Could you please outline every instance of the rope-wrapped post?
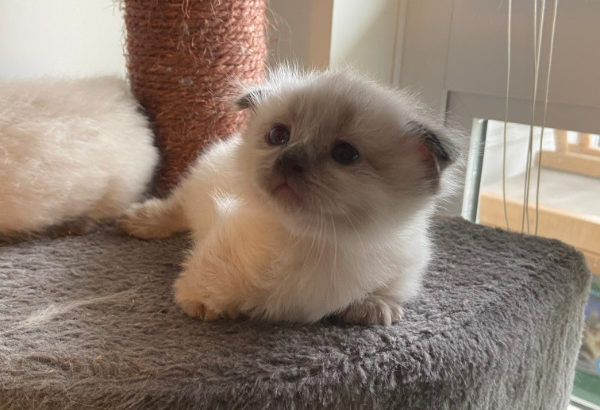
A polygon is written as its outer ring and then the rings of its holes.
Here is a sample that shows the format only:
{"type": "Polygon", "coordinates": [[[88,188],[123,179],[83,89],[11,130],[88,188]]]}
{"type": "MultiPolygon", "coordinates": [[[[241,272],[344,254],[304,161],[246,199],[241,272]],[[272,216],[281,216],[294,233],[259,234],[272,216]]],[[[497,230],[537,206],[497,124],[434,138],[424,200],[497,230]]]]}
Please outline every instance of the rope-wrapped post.
{"type": "Polygon", "coordinates": [[[227,99],[235,94],[238,82],[259,82],[263,79],[266,57],[265,25],[266,0],[124,0],[124,12],[127,34],[127,63],[132,91],[146,111],[155,127],[156,143],[162,155],[162,162],[156,180],[156,193],[163,197],[178,182],[182,174],[206,144],[216,138],[222,138],[236,131],[245,119],[244,114],[232,111],[227,99]]]}

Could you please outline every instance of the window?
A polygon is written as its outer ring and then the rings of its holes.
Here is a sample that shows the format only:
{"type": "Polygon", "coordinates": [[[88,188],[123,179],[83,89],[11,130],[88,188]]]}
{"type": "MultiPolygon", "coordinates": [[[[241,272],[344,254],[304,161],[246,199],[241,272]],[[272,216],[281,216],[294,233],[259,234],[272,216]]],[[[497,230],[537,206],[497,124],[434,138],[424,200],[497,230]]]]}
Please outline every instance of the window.
{"type": "Polygon", "coordinates": [[[528,201],[530,212],[524,213],[526,174],[530,125],[507,123],[507,138],[506,163],[503,162],[504,123],[499,121],[478,119],[474,121],[472,151],[469,163],[468,177],[463,216],[485,225],[507,228],[513,231],[535,233],[541,236],[559,239],[574,246],[584,254],[594,275],[590,298],[585,311],[585,329],[578,361],[574,389],[574,396],[589,403],[600,406],[600,143],[598,135],[555,129],[545,129],[541,152],[540,147],[541,127],[533,127],[532,161],[534,165],[531,172],[528,201]],[[538,166],[541,153],[541,162],[539,192],[537,188],[538,166]],[[502,175],[503,165],[507,171],[504,185],[502,175]]]}

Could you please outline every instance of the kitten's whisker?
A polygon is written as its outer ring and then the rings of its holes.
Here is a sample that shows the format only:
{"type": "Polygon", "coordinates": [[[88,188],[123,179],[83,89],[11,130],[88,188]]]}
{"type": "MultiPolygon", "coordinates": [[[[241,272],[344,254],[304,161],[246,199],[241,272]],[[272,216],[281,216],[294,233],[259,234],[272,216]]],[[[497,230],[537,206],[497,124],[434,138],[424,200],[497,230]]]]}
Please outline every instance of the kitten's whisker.
{"type": "MultiPolygon", "coordinates": [[[[313,258],[313,250],[317,248],[316,247],[318,243],[318,239],[317,235],[310,235],[311,242],[309,247],[305,254],[305,256],[302,262],[301,269],[299,270],[303,271],[306,268],[308,260],[313,258]]],[[[313,273],[316,265],[316,264],[312,267],[312,271],[313,273]]],[[[321,225],[321,221],[319,217],[319,228],[321,225]]],[[[306,228],[308,229],[306,231],[307,233],[310,227],[310,226],[306,228]]],[[[316,257],[316,253],[315,251],[315,255],[316,257]]]]}
{"type": "Polygon", "coordinates": [[[295,240],[290,245],[290,247],[294,247],[298,245],[298,244],[302,242],[309,236],[308,233],[311,228],[311,226],[310,225],[306,225],[306,226],[302,232],[295,235],[295,240]]]}
{"type": "Polygon", "coordinates": [[[366,215],[370,220],[371,221],[378,232],[383,232],[386,230],[382,223],[382,221],[376,219],[373,215],[369,213],[365,213],[364,215],[366,215]]]}
{"type": "Polygon", "coordinates": [[[333,238],[333,249],[334,253],[333,258],[333,270],[335,271],[337,263],[337,251],[338,247],[337,238],[337,234],[335,226],[335,223],[333,219],[333,216],[330,216],[331,226],[332,224],[333,238]]]}
{"type": "Polygon", "coordinates": [[[322,207],[319,205],[319,229],[317,242],[319,247],[318,251],[319,251],[318,257],[313,270],[317,268],[321,262],[326,246],[326,241],[324,240],[326,228],[325,225],[325,221],[323,215],[322,207]]]}
{"type": "Polygon", "coordinates": [[[337,255],[338,247],[337,238],[337,234],[334,221],[332,216],[330,216],[332,226],[333,234],[333,243],[334,251],[332,267],[330,274],[330,282],[329,291],[335,289],[335,281],[337,274],[337,255]]]}
{"type": "Polygon", "coordinates": [[[324,239],[326,231],[325,220],[323,216],[322,207],[319,207],[319,211],[320,227],[318,239],[319,249],[319,254],[317,262],[317,266],[319,264],[323,255],[325,249],[325,245],[326,243],[324,239]]]}
{"type": "Polygon", "coordinates": [[[360,234],[353,223],[352,222],[350,217],[346,215],[344,215],[344,216],[349,223],[352,228],[356,234],[356,236],[359,242],[363,253],[366,253],[366,248],[364,243],[360,234]]]}

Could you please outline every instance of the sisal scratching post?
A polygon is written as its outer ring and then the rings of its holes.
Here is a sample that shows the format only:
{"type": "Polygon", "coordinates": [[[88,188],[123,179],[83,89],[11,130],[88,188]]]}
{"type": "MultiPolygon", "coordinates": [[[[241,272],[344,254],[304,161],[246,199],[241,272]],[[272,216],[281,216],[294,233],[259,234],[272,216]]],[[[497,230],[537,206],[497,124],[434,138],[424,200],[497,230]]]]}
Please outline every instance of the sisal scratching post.
{"type": "Polygon", "coordinates": [[[179,180],[181,175],[206,144],[216,138],[222,138],[236,131],[244,121],[244,114],[231,111],[227,99],[237,93],[237,82],[260,82],[263,78],[266,56],[265,25],[266,0],[126,0],[124,4],[127,38],[128,68],[132,91],[149,115],[156,131],[156,143],[162,154],[162,162],[158,174],[156,192],[163,197],[179,180]]]}

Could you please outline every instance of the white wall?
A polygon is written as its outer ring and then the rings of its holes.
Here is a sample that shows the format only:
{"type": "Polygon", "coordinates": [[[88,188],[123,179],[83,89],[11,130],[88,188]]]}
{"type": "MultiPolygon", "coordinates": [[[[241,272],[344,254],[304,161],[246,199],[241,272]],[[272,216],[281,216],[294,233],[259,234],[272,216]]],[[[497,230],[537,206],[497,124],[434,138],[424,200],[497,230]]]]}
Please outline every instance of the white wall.
{"type": "Polygon", "coordinates": [[[332,32],[331,39],[330,66],[335,67],[348,65],[381,82],[391,84],[393,77],[399,8],[399,0],[335,0],[333,10],[332,32]]]}
{"type": "MultiPolygon", "coordinates": [[[[81,76],[103,74],[125,75],[126,71],[123,53],[123,21],[116,0],[0,0],[0,79],[23,78],[45,75],[81,76]]],[[[269,31],[270,64],[286,61],[298,62],[302,67],[321,68],[349,65],[382,82],[391,83],[394,67],[398,17],[400,0],[270,0],[268,4],[271,27],[269,31]]]]}
{"type": "Polygon", "coordinates": [[[293,61],[304,67],[319,68],[350,66],[383,83],[392,83],[397,55],[398,27],[402,0],[271,0],[269,3],[270,17],[273,27],[270,31],[270,65],[282,61],[293,61]]]}
{"type": "Polygon", "coordinates": [[[51,75],[83,76],[101,74],[116,74],[124,76],[126,71],[122,43],[123,24],[120,11],[112,0],[0,0],[0,79],[23,78],[51,75]]]}

